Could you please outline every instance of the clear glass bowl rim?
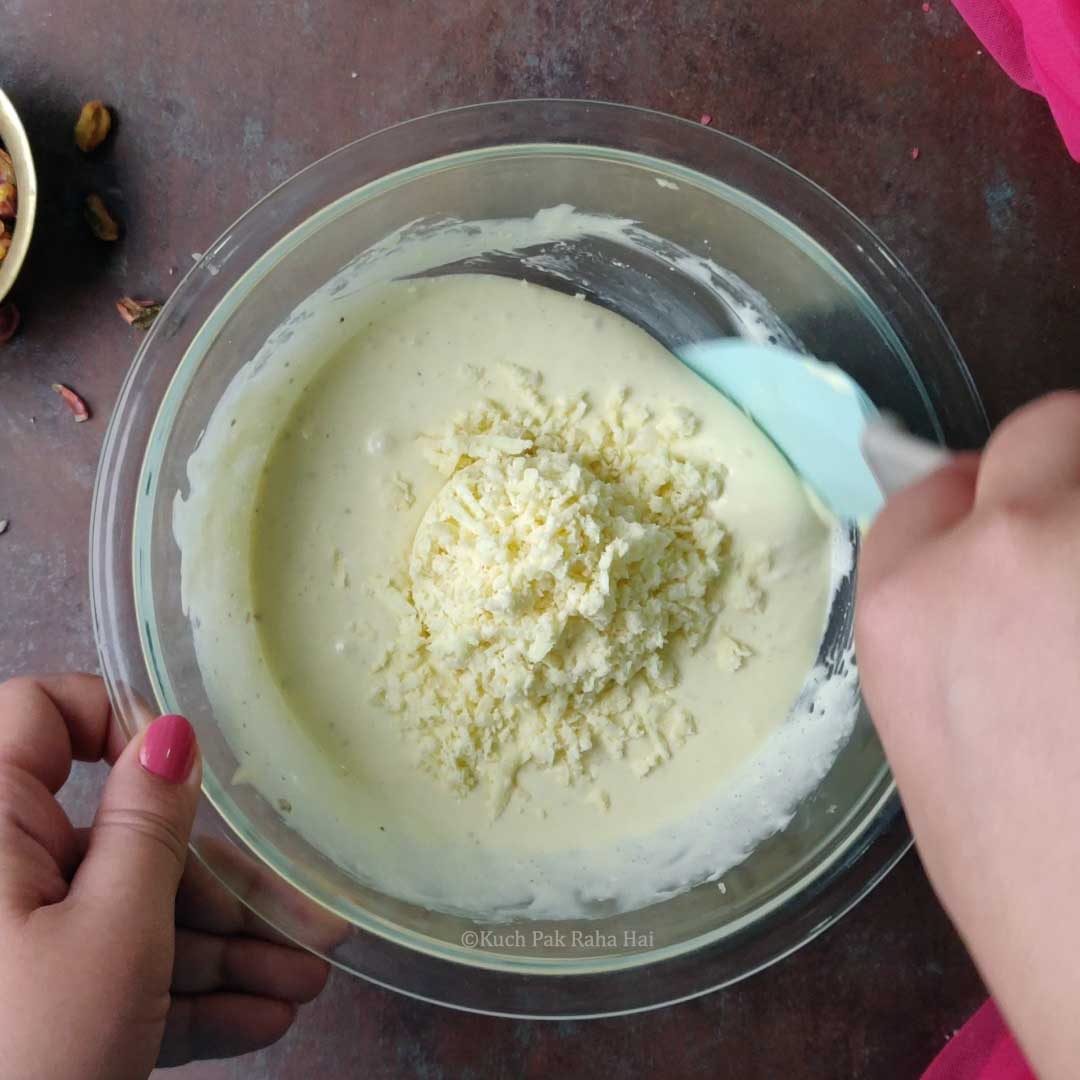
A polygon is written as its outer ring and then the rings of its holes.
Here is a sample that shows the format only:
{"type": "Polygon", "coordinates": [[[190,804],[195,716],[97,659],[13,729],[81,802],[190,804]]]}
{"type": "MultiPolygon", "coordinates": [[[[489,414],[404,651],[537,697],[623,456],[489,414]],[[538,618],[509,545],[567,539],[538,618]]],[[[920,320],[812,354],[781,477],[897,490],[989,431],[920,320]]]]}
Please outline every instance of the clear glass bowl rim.
{"type": "MultiPolygon", "coordinates": [[[[124,567],[131,574],[132,544],[123,542],[131,533],[132,521],[117,515],[116,492],[143,466],[130,455],[131,411],[138,402],[140,376],[177,314],[183,312],[185,293],[205,287],[204,265],[234,249],[240,233],[259,229],[259,218],[269,206],[299,187],[309,171],[328,167],[334,159],[414,126],[433,125],[465,114],[478,120],[474,150],[507,149],[515,144],[484,139],[483,115],[497,109],[558,111],[572,123],[617,114],[626,127],[636,114],[672,128],[673,138],[688,131],[704,132],[700,125],[663,114],[609,103],[539,100],[473,105],[407,121],[350,143],[304,169],[265,196],[231,226],[183,280],[139,350],[121,390],[102,453],[91,520],[91,603],[101,662],[118,717],[129,735],[134,732],[134,709],[124,672],[144,661],[142,655],[133,656],[118,627],[122,604],[112,592],[124,567]]],[[[603,974],[614,976],[659,969],[692,956],[700,957],[701,983],[689,992],[614,1011],[629,1012],[691,997],[734,982],[785,956],[821,933],[870,891],[909,848],[912,839],[902,819],[895,787],[891,785],[857,840],[815,886],[813,897],[795,897],[790,903],[800,905],[799,931],[792,936],[770,929],[771,943],[759,956],[748,956],[738,970],[710,975],[709,946],[681,945],[676,956],[649,958],[631,968],[615,968],[603,974]]],[[[823,189],[779,161],[736,138],[709,128],[706,135],[749,157],[763,170],[779,171],[844,223],[897,279],[892,286],[903,289],[953,358],[961,377],[967,380],[983,428],[986,421],[970,378],[951,338],[920,288],[876,237],[823,189]]],[[[536,975],[503,970],[491,973],[500,977],[565,980],[578,977],[571,973],[536,975]]],[[[582,1012],[580,1007],[565,1015],[608,1015],[612,1011],[602,1007],[582,1012]]],[[[525,138],[521,145],[564,145],[558,140],[525,138]]],[[[604,149],[626,149],[585,138],[578,145],[604,149]]],[[[412,167],[435,163],[452,153],[417,158],[412,167]]],[[[398,990],[433,1001],[414,987],[394,986],[398,990]]],[[[385,985],[390,984],[350,965],[347,969],[385,985]]],[[[279,247],[288,231],[265,245],[268,250],[279,247]]],[[[486,971],[485,967],[469,967],[470,979],[486,971]]],[[[695,168],[703,179],[712,179],[707,167],[695,168]]],[[[202,333],[202,323],[188,331],[193,338],[202,333]]],[[[513,1008],[507,1015],[536,1015],[513,1008]]],[[[673,163],[655,156],[659,168],[673,163]]],[[[321,207],[308,207],[306,220],[321,207]]],[[[461,1009],[474,1007],[442,1000],[461,1009]]],[[[499,1013],[497,1006],[477,1010],[499,1013]]],[[[360,187],[378,183],[378,176],[360,187]]]]}

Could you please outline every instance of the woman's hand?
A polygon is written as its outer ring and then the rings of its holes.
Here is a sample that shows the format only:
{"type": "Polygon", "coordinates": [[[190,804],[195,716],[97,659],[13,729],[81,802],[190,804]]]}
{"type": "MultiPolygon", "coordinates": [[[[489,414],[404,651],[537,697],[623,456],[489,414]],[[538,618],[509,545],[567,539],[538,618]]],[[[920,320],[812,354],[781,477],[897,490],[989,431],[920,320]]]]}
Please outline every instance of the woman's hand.
{"type": "Polygon", "coordinates": [[[1076,1076],[1080,1057],[1080,745],[1080,394],[1055,394],[1019,411],[999,426],[981,457],[967,456],[892,498],[872,528],[860,563],[856,631],[860,671],[867,700],[896,776],[927,872],[1037,1070],[1045,1079],[1076,1076]]]}
{"type": "MultiPolygon", "coordinates": [[[[328,976],[327,962],[296,948],[255,917],[186,850],[199,792],[201,764],[192,728],[180,717],[161,717],[125,746],[101,680],[85,674],[15,679],[0,685],[0,1054],[4,1075],[53,1080],[142,1080],[154,1066],[246,1052],[272,1043],[288,1029],[298,1004],[316,997],[328,976]],[[113,765],[92,828],[75,830],[54,796],[66,780],[73,760],[93,761],[103,758],[113,765]]],[[[308,916],[330,945],[340,935],[338,923],[313,911],[308,916]]],[[[244,871],[252,889],[280,889],[253,863],[244,871]]],[[[219,857],[235,862],[246,857],[221,846],[219,857]]]]}

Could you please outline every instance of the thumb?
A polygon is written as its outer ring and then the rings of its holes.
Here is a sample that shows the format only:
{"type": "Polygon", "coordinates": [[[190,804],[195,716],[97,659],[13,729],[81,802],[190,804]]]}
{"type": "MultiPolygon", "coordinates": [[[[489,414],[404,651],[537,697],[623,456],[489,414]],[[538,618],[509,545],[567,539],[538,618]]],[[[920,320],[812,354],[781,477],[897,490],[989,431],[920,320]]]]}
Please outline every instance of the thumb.
{"type": "Polygon", "coordinates": [[[130,741],[115,762],[90,832],[87,852],[73,880],[71,894],[77,903],[101,906],[102,916],[123,921],[128,933],[138,929],[171,933],[176,893],[186,859],[187,846],[196,809],[201,778],[201,763],[194,731],[186,719],[176,715],[162,715],[130,741]]]}

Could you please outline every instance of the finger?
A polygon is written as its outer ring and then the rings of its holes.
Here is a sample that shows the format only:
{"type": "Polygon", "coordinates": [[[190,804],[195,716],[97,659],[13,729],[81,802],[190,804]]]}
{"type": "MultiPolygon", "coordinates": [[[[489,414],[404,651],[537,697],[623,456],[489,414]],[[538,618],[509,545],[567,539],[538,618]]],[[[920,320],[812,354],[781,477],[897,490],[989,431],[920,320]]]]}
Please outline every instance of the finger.
{"type": "Polygon", "coordinates": [[[208,857],[223,869],[231,883],[244,889],[246,896],[254,891],[244,883],[250,876],[250,870],[241,879],[236,870],[225,870],[223,864],[227,861],[230,866],[235,862],[232,852],[240,859],[250,860],[231,844],[201,837],[196,840],[194,857],[189,857],[176,897],[176,925],[218,935],[241,934],[288,946],[292,941],[257,915],[207,867],[203,860],[208,857]]]}
{"type": "Polygon", "coordinates": [[[92,761],[104,758],[111,762],[121,751],[126,740],[113,716],[105,686],[100,678],[83,674],[64,674],[47,676],[14,678],[0,685],[0,761],[25,770],[38,778],[54,794],[67,779],[73,759],[92,761]]]}
{"type": "Polygon", "coordinates": [[[296,1015],[296,1005],[268,998],[231,993],[212,994],[174,997],[168,1016],[158,1061],[158,1067],[169,1067],[183,1064],[196,1059],[214,1059],[240,1055],[271,1045],[285,1034],[296,1015]]]}
{"type": "Polygon", "coordinates": [[[1080,486],[1080,392],[1058,392],[1042,398],[1016,411],[1000,424],[991,437],[983,454],[976,491],[976,505],[980,510],[1013,502],[1039,502],[1080,486]]]}
{"type": "Polygon", "coordinates": [[[87,826],[80,826],[74,828],[73,832],[74,836],[75,854],[76,863],[80,863],[89,847],[91,829],[87,826]]]}
{"type": "Polygon", "coordinates": [[[57,903],[67,895],[68,880],[78,861],[80,853],[74,830],[64,811],[48,789],[36,776],[9,764],[0,763],[0,911],[23,916],[46,904],[57,903]]]}
{"type": "Polygon", "coordinates": [[[859,590],[863,591],[872,587],[920,546],[950,530],[970,513],[974,500],[976,477],[979,459],[976,454],[962,454],[924,480],[902,490],[890,498],[874,522],[866,538],[859,560],[859,590]]]}
{"type": "MultiPolygon", "coordinates": [[[[194,731],[183,717],[164,716],[140,732],[122,752],[108,778],[91,830],[87,851],[72,881],[71,898],[108,925],[122,924],[129,939],[171,944],[176,892],[186,859],[188,839],[198,800],[201,767],[194,731]]],[[[171,947],[165,971],[171,970],[171,947]]]]}
{"type": "Polygon", "coordinates": [[[209,934],[177,928],[172,984],[172,992],[186,994],[221,990],[236,991],[297,1003],[309,1002],[321,992],[329,975],[329,964],[320,958],[296,948],[243,937],[209,934]]]}
{"type": "Polygon", "coordinates": [[[178,924],[215,934],[244,934],[283,944],[291,944],[294,939],[321,952],[327,952],[342,941],[348,932],[347,923],[307,898],[233,844],[200,836],[195,845],[197,858],[189,858],[176,898],[176,917],[178,924]],[[274,921],[274,926],[253,912],[253,908],[274,921]]]}

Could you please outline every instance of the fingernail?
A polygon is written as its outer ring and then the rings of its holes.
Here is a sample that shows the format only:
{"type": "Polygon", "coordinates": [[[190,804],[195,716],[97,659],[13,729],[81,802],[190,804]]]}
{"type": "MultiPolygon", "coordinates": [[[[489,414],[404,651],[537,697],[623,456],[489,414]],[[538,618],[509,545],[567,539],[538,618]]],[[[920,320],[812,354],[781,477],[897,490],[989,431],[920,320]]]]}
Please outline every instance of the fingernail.
{"type": "Polygon", "coordinates": [[[158,717],[148,728],[139,751],[139,763],[149,772],[171,783],[182,783],[189,776],[195,758],[196,740],[193,728],[182,715],[170,714],[158,717]]]}

